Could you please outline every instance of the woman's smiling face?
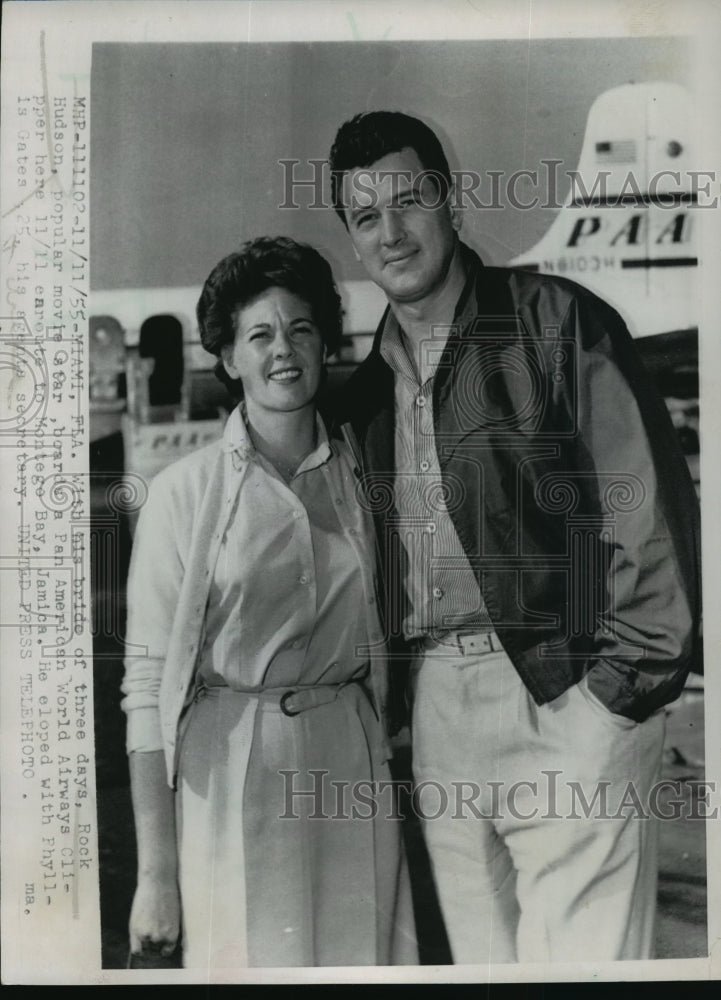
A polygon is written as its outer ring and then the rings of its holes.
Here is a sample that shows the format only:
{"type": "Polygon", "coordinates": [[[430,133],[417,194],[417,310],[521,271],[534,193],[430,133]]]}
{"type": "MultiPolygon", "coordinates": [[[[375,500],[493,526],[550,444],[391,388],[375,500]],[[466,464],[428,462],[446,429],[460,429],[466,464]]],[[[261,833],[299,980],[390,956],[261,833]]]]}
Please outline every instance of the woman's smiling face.
{"type": "Polygon", "coordinates": [[[226,370],[231,377],[242,381],[244,397],[248,406],[271,411],[291,412],[312,405],[319,388],[325,351],[321,334],[313,318],[311,307],[301,298],[283,287],[272,287],[238,309],[235,318],[235,341],[223,349],[222,357],[226,370]]]}

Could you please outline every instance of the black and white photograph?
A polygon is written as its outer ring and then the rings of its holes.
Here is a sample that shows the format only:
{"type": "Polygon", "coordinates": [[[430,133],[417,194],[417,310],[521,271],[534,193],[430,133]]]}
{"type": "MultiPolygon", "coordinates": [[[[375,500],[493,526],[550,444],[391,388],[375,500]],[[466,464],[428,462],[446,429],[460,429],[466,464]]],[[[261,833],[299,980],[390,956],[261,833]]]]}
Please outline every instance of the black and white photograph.
{"type": "Polygon", "coordinates": [[[714,718],[717,542],[706,520],[720,498],[715,447],[718,301],[713,275],[721,193],[711,123],[719,102],[711,50],[721,28],[714,4],[491,3],[195,2],[8,3],[4,6],[2,180],[4,300],[2,314],[2,749],[3,983],[570,982],[717,978],[719,742],[714,718]]]}

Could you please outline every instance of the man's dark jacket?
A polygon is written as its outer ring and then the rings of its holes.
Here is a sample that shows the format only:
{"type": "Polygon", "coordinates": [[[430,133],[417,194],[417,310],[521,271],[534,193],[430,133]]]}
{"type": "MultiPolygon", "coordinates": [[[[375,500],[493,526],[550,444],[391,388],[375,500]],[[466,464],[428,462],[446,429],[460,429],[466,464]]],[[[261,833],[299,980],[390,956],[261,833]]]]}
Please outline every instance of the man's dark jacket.
{"type": "MultiPolygon", "coordinates": [[[[536,703],[551,701],[588,672],[590,689],[614,712],[641,721],[679,694],[697,651],[699,604],[698,502],[665,405],[644,371],[624,322],[609,305],[573,282],[511,269],[483,267],[475,254],[462,248],[471,276],[464,295],[476,317],[462,329],[454,326],[436,372],[433,395],[435,439],[449,513],[478,580],[494,628],[536,703]]],[[[348,427],[376,524],[388,637],[402,651],[405,559],[393,508],[394,374],[379,353],[382,320],[370,354],[344,387],[340,422],[348,427]]]]}

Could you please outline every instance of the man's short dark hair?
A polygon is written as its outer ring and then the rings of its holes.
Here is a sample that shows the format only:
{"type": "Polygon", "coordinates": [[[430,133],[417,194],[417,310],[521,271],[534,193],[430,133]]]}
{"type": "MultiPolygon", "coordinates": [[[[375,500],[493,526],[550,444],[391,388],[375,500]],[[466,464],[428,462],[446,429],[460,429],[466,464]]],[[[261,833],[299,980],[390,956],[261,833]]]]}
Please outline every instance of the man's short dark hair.
{"type": "Polygon", "coordinates": [[[451,175],[448,162],[439,139],[430,127],[420,120],[401,112],[381,111],[372,111],[358,114],[338,128],[329,156],[332,196],[335,210],[346,226],[342,195],[343,175],[356,168],[368,167],[389,154],[399,152],[405,148],[412,148],[416,152],[424,170],[431,171],[436,175],[439,184],[441,198],[445,200],[451,183],[451,175]]]}
{"type": "MultiPolygon", "coordinates": [[[[206,351],[220,358],[223,348],[235,342],[237,311],[264,292],[275,287],[283,288],[307,302],[329,356],[334,354],[340,345],[342,333],[342,306],[330,265],[321,254],[312,247],[285,237],[259,237],[243,244],[239,250],[223,258],[213,269],[204,284],[197,306],[196,312],[201,342],[206,351]]],[[[220,360],[215,369],[217,375],[237,396],[243,395],[241,386],[226,373],[220,360]]]]}

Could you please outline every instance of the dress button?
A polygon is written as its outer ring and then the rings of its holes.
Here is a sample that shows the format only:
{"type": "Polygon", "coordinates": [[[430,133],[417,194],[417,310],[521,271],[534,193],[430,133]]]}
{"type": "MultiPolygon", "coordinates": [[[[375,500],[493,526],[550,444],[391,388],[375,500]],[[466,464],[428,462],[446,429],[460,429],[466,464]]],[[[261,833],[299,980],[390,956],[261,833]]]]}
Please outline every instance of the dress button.
{"type": "Polygon", "coordinates": [[[434,587],[433,590],[433,595],[436,599],[440,599],[442,598],[444,593],[442,589],[439,587],[434,587]]]}
{"type": "Polygon", "coordinates": [[[342,505],[343,502],[341,498],[340,497],[336,497],[335,500],[335,504],[338,505],[342,505]]]}
{"type": "Polygon", "coordinates": [[[425,399],[422,395],[418,395],[416,398],[416,405],[421,408],[425,406],[425,399]]]}
{"type": "Polygon", "coordinates": [[[304,585],[308,583],[308,576],[305,574],[301,574],[299,577],[299,582],[304,585]]]}
{"type": "Polygon", "coordinates": [[[420,462],[420,471],[423,472],[427,472],[430,467],[430,463],[426,460],[424,460],[420,462]]]}
{"type": "Polygon", "coordinates": [[[432,522],[426,525],[426,532],[430,534],[432,534],[436,533],[437,529],[437,527],[435,523],[432,522]]]}

